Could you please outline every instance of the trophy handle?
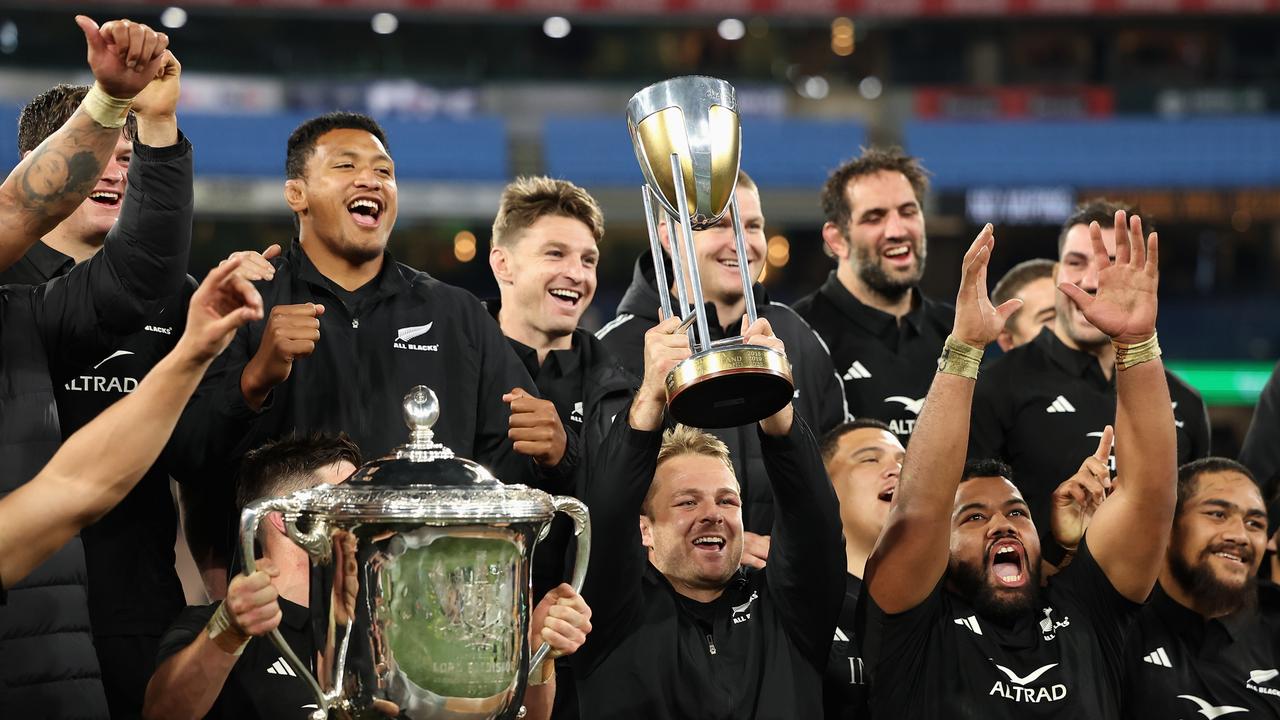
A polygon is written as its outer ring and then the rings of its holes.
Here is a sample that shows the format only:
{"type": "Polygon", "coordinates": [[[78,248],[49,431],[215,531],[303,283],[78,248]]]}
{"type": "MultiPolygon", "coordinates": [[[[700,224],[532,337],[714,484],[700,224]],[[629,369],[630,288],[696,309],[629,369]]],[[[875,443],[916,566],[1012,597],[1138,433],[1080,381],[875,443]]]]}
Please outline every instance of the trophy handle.
{"type": "MultiPolygon", "coordinates": [[[[298,509],[286,498],[264,498],[247,505],[241,513],[240,530],[245,576],[256,570],[255,541],[261,521],[268,513],[278,511],[287,514],[298,509]]],[[[333,699],[326,695],[316,679],[305,664],[301,662],[277,628],[270,631],[269,636],[285,660],[308,685],[317,701],[317,709],[310,714],[311,720],[326,720],[333,699]]],[[[311,541],[313,546],[315,532],[325,530],[318,521],[310,534],[297,533],[295,521],[286,521],[286,526],[290,531],[291,539],[297,540],[294,534],[311,541]]],[[[300,543],[310,554],[313,547],[300,543]]],[[[324,545],[328,547],[327,536],[324,545]]]]}
{"type": "MultiPolygon", "coordinates": [[[[586,575],[590,551],[591,533],[589,513],[585,504],[575,498],[567,496],[553,496],[552,501],[556,512],[562,512],[570,516],[574,523],[574,533],[577,539],[575,564],[570,583],[575,592],[580,592],[586,575]]],[[[531,658],[529,664],[529,675],[534,672],[550,651],[549,643],[543,642],[531,658]]]]}

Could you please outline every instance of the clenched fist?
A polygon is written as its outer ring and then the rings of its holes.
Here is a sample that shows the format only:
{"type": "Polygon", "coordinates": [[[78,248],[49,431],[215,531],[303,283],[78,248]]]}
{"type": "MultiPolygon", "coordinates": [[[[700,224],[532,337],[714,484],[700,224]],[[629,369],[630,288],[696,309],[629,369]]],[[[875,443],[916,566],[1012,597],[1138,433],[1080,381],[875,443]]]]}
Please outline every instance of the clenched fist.
{"type": "Polygon", "coordinates": [[[501,399],[510,405],[511,412],[508,436],[513,442],[513,448],[516,452],[533,458],[541,466],[547,468],[556,467],[565,454],[567,438],[558,413],[552,402],[534,397],[522,389],[514,388],[501,399]]]}
{"type": "Polygon", "coordinates": [[[287,380],[295,360],[312,355],[320,338],[320,317],[324,312],[324,305],[310,303],[290,305],[279,305],[272,308],[260,345],[254,356],[246,365],[241,378],[241,390],[247,404],[254,410],[260,409],[273,388],[287,380]]]}

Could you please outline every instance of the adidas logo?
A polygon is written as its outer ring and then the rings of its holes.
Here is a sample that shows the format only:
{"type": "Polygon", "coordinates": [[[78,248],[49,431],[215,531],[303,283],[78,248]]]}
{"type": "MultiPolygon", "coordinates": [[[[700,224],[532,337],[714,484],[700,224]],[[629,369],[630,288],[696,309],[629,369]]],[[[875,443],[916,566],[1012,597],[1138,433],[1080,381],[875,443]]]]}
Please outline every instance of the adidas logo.
{"type": "Polygon", "coordinates": [[[954,623],[965,627],[977,635],[981,636],[983,634],[975,614],[965,618],[955,618],[954,623]]]}
{"type": "Polygon", "coordinates": [[[849,380],[864,379],[872,377],[870,373],[861,362],[855,360],[843,376],[843,380],[849,380]]]}
{"type": "Polygon", "coordinates": [[[1060,395],[1045,409],[1049,413],[1072,413],[1077,410],[1073,406],[1064,396],[1060,395]]]}
{"type": "Polygon", "coordinates": [[[1172,668],[1171,662],[1164,648],[1160,647],[1143,657],[1143,661],[1151,664],[1168,668],[1172,668]]]}
{"type": "Polygon", "coordinates": [[[267,671],[270,674],[280,675],[293,677],[297,677],[295,672],[282,657],[278,657],[277,661],[270,666],[267,671]]]}

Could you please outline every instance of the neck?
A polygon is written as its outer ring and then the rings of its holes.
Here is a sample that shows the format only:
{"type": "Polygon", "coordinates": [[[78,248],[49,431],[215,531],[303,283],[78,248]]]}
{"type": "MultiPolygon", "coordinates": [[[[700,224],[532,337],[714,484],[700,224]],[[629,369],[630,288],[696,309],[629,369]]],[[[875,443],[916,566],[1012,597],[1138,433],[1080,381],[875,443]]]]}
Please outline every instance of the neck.
{"type": "Polygon", "coordinates": [[[265,556],[273,561],[279,569],[279,575],[271,581],[281,597],[303,607],[309,607],[310,577],[310,559],[306,552],[281,535],[268,537],[265,549],[265,556]]]}
{"type": "Polygon", "coordinates": [[[572,334],[560,335],[552,335],[519,321],[514,317],[516,313],[508,309],[508,304],[504,298],[503,304],[498,314],[499,325],[504,335],[529,347],[536,351],[539,365],[543,363],[550,351],[570,349],[572,345],[572,334]]]}
{"type": "Polygon", "coordinates": [[[849,574],[860,579],[864,577],[866,563],[869,557],[872,547],[846,536],[845,544],[846,550],[846,569],[849,574]]]}
{"type": "Polygon", "coordinates": [[[869,287],[856,275],[851,262],[841,262],[836,269],[837,278],[846,289],[852,295],[863,304],[892,315],[899,320],[911,311],[915,290],[909,290],[896,298],[890,298],[883,295],[869,287]]]}
{"type": "Polygon", "coordinates": [[[1055,321],[1053,331],[1058,340],[1071,349],[1086,353],[1095,357],[1105,377],[1110,379],[1114,373],[1115,363],[1115,348],[1109,340],[1097,345],[1082,345],[1072,339],[1061,321],[1055,321]]]}
{"type": "Polygon", "coordinates": [[[365,285],[377,276],[382,267],[384,255],[380,253],[373,259],[356,264],[330,251],[318,238],[304,229],[300,242],[303,251],[321,275],[348,291],[353,291],[365,285]]]}
{"type": "Polygon", "coordinates": [[[680,595],[693,600],[704,603],[708,603],[717,599],[725,592],[723,587],[711,589],[707,588],[693,587],[671,578],[667,578],[671,583],[673,589],[680,595]]]}
{"type": "Polygon", "coordinates": [[[76,236],[69,233],[61,232],[58,227],[43,237],[42,241],[50,247],[70,257],[78,264],[92,257],[102,246],[104,238],[87,239],[82,236],[76,236]]]}

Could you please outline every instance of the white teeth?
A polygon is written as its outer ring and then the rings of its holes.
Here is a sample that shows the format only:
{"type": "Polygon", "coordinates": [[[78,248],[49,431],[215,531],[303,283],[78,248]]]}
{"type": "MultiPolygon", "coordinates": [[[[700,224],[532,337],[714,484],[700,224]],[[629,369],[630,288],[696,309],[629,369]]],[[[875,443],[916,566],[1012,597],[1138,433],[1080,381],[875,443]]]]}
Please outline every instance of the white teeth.
{"type": "Polygon", "coordinates": [[[735,259],[730,260],[720,260],[719,262],[726,267],[737,268],[739,267],[739,262],[735,259]]]}
{"type": "Polygon", "coordinates": [[[554,296],[576,301],[581,298],[581,293],[573,290],[556,288],[548,291],[554,296]]]}
{"type": "Polygon", "coordinates": [[[1010,576],[1001,576],[1002,580],[1007,583],[1019,582],[1022,578],[1021,574],[1010,576]]]}
{"type": "Polygon", "coordinates": [[[90,194],[89,197],[96,200],[105,200],[114,201],[119,199],[120,195],[117,193],[105,191],[97,191],[90,194]]]}
{"type": "Polygon", "coordinates": [[[1223,552],[1219,552],[1214,555],[1237,562],[1243,562],[1242,557],[1232,554],[1223,552]]]}
{"type": "Polygon", "coordinates": [[[896,257],[904,255],[908,253],[910,249],[909,246],[900,246],[888,250],[884,253],[886,257],[896,257]]]}
{"type": "Polygon", "coordinates": [[[720,538],[714,537],[701,537],[694,540],[694,544],[709,544],[722,545],[724,541],[720,538]]]}
{"type": "Polygon", "coordinates": [[[353,210],[357,208],[366,208],[375,213],[379,212],[380,209],[378,203],[372,200],[366,199],[357,199],[350,203],[348,207],[349,210],[353,210]]]}

